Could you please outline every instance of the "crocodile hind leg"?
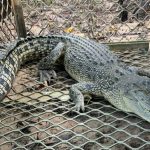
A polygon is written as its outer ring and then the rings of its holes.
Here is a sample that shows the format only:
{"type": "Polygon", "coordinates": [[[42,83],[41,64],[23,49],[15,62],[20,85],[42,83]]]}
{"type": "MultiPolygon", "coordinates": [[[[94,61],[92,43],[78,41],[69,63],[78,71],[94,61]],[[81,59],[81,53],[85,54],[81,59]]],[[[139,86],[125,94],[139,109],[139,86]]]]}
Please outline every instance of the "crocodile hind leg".
{"type": "Polygon", "coordinates": [[[58,60],[62,53],[65,45],[65,44],[61,42],[57,44],[57,45],[50,53],[47,57],[45,57],[39,62],[38,67],[40,77],[40,81],[42,82],[46,81],[50,82],[51,80],[51,78],[56,78],[57,75],[56,74],[54,70],[52,69],[54,69],[54,65],[57,60],[58,60]]]}
{"type": "Polygon", "coordinates": [[[91,94],[100,95],[98,96],[102,95],[102,94],[98,88],[98,85],[91,83],[78,83],[73,85],[72,85],[70,89],[69,93],[71,100],[73,100],[75,103],[75,107],[77,111],[81,111],[80,110],[84,111],[84,97],[82,93],[87,94],[91,94]]]}

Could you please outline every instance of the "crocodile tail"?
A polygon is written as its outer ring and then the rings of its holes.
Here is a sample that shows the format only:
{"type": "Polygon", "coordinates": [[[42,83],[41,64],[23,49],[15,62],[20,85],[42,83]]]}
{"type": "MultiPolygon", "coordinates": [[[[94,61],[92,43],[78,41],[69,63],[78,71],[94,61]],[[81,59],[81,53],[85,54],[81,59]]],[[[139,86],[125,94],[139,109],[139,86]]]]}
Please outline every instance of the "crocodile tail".
{"type": "Polygon", "coordinates": [[[7,56],[3,61],[2,59],[2,63],[0,75],[0,101],[3,100],[3,99],[7,94],[10,90],[12,86],[13,81],[15,78],[15,76],[19,68],[19,57],[15,54],[17,53],[13,52],[7,56]]]}

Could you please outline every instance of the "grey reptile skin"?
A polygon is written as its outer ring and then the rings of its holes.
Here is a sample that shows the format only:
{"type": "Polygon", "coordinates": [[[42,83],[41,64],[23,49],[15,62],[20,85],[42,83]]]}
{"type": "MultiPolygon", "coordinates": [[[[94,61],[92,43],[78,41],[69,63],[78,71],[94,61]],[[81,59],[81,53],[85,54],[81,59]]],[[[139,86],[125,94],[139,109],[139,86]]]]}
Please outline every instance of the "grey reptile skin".
{"type": "Polygon", "coordinates": [[[127,66],[123,63],[109,50],[108,46],[83,38],[77,36],[69,35],[50,35],[48,36],[30,37],[19,41],[10,49],[5,57],[1,61],[0,86],[0,100],[2,100],[10,90],[14,79],[17,72],[21,65],[28,61],[36,59],[41,59],[38,67],[41,71],[43,70],[52,69],[52,67],[62,54],[64,54],[64,65],[66,70],[72,78],[79,82],[71,86],[70,91],[70,98],[75,102],[75,106],[77,111],[84,110],[84,98],[83,94],[94,94],[99,96],[103,96],[112,104],[116,107],[124,111],[132,112],[140,116],[146,120],[150,122],[150,80],[149,75],[137,68],[127,66]]]}

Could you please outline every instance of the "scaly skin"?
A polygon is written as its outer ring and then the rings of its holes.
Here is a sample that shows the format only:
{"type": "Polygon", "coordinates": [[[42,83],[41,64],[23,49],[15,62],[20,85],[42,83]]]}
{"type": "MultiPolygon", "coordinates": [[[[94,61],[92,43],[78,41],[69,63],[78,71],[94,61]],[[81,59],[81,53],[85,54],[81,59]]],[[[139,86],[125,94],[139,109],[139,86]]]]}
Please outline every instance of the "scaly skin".
{"type": "MultiPolygon", "coordinates": [[[[118,108],[124,111],[132,112],[140,116],[146,120],[150,122],[150,81],[149,74],[141,71],[139,76],[139,68],[129,67],[122,63],[120,61],[109,49],[108,47],[102,44],[94,42],[94,41],[70,35],[49,35],[51,36],[39,37],[35,37],[24,39],[16,43],[16,44],[8,53],[2,60],[2,64],[0,78],[0,100],[3,99],[10,89],[13,81],[18,70],[21,64],[34,59],[40,58],[41,60],[38,67],[41,71],[49,69],[52,69],[52,67],[62,54],[64,52],[64,65],[66,70],[70,75],[73,78],[79,82],[70,88],[70,95],[71,99],[75,102],[77,111],[84,110],[84,100],[83,93],[99,95],[103,96],[112,104],[118,108]]],[[[46,74],[48,81],[50,77],[46,74]]],[[[46,79],[46,77],[43,78],[46,79]]]]}

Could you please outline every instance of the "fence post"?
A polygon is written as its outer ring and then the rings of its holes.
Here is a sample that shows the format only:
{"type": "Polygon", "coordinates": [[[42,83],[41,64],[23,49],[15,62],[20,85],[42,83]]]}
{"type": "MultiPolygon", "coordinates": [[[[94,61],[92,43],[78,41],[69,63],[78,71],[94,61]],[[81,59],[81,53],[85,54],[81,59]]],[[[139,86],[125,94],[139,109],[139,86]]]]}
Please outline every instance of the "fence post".
{"type": "Polygon", "coordinates": [[[10,0],[12,1],[12,5],[15,19],[16,30],[18,35],[18,38],[22,38],[21,37],[25,38],[26,36],[26,31],[25,24],[24,20],[22,7],[21,2],[20,0],[10,0]]]}

